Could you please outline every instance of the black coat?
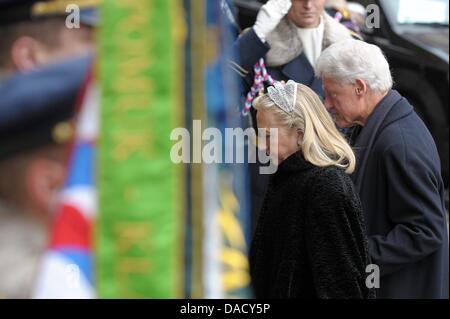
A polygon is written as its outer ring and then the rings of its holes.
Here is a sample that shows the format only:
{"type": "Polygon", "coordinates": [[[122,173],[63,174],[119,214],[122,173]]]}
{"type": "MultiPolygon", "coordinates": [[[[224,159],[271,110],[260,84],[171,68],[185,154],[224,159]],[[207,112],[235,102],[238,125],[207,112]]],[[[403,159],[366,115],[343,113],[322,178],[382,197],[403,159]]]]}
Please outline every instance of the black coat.
{"type": "Polygon", "coordinates": [[[366,276],[366,266],[370,264],[361,205],[351,180],[340,168],[319,168],[306,161],[300,151],[281,163],[277,171],[271,178],[251,248],[250,259],[252,281],[256,298],[366,298],[371,295],[365,284],[366,276]]]}
{"type": "Polygon", "coordinates": [[[355,148],[357,153],[357,170],[352,177],[360,195],[365,214],[372,261],[380,267],[381,275],[381,287],[377,293],[377,297],[386,298],[448,298],[448,239],[444,203],[444,187],[441,175],[440,161],[434,141],[428,130],[406,99],[402,98],[398,92],[392,90],[377,107],[369,119],[356,140],[355,148]]]}

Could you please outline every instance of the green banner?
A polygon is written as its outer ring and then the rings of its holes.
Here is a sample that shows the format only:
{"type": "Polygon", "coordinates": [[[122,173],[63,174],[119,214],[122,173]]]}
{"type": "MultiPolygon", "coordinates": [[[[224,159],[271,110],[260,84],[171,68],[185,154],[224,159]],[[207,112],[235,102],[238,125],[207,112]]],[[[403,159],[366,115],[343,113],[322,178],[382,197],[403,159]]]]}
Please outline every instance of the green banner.
{"type": "Polygon", "coordinates": [[[103,0],[101,19],[98,75],[102,92],[101,123],[99,147],[99,216],[96,247],[98,292],[100,298],[173,298],[182,297],[182,228],[183,194],[182,167],[174,165],[170,159],[171,142],[169,137],[172,129],[181,125],[182,114],[180,85],[182,78],[180,73],[183,30],[181,10],[178,0],[103,0]]]}

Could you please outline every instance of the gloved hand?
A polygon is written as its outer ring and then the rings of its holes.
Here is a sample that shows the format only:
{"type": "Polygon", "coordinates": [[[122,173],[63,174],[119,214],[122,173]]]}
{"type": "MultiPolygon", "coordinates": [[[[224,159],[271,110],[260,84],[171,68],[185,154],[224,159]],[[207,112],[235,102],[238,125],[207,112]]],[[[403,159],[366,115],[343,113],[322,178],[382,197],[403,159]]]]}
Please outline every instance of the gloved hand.
{"type": "Polygon", "coordinates": [[[266,37],[275,29],[291,8],[292,4],[291,0],[269,0],[266,4],[262,6],[258,14],[255,24],[253,28],[255,32],[262,42],[266,42],[266,37]]]}

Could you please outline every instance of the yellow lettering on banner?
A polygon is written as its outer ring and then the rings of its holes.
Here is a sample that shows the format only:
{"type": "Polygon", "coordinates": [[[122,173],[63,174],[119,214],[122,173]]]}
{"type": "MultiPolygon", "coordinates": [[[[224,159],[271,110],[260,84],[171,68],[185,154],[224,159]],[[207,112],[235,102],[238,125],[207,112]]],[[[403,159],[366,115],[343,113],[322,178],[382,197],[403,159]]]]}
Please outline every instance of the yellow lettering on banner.
{"type": "Polygon", "coordinates": [[[141,13],[146,12],[150,9],[150,7],[151,1],[133,0],[126,0],[128,1],[117,2],[116,4],[118,8],[125,10],[130,10],[135,12],[136,15],[136,12],[138,16],[145,16],[145,15],[141,13]]]}
{"type": "Polygon", "coordinates": [[[149,27],[148,22],[140,16],[136,16],[136,18],[132,20],[132,23],[130,23],[126,20],[122,20],[119,24],[119,34],[122,37],[128,37],[128,40],[138,40],[141,44],[147,43],[149,39],[143,34],[143,30],[145,30],[149,27]]]}
{"type": "Polygon", "coordinates": [[[123,274],[127,274],[129,276],[133,274],[140,274],[149,272],[151,269],[151,265],[149,261],[144,258],[133,258],[129,257],[129,258],[122,259],[118,265],[119,273],[123,275],[123,274]]]}
{"type": "Polygon", "coordinates": [[[142,111],[149,110],[152,104],[151,97],[147,95],[137,95],[132,94],[128,95],[120,95],[117,99],[116,105],[114,106],[114,110],[116,114],[120,117],[124,115],[123,113],[127,113],[131,111],[142,111]]]}
{"type": "Polygon", "coordinates": [[[151,59],[144,57],[139,56],[137,57],[132,57],[128,60],[124,62],[119,65],[119,74],[132,77],[142,75],[143,70],[144,71],[148,71],[151,67],[152,63],[151,59]]]}
{"type": "Polygon", "coordinates": [[[250,283],[249,266],[248,260],[245,252],[245,238],[235,212],[240,208],[238,202],[234,194],[229,191],[225,191],[222,196],[221,201],[221,208],[219,211],[218,217],[220,228],[225,238],[229,242],[229,246],[225,246],[222,250],[220,256],[221,261],[224,267],[224,272],[222,276],[225,291],[229,292],[247,287],[250,283]]]}
{"type": "Polygon", "coordinates": [[[236,211],[239,207],[236,199],[233,194],[227,192],[223,195],[222,202],[222,207],[219,211],[218,220],[219,218],[219,223],[226,239],[230,242],[231,246],[243,249],[245,249],[245,238],[240,226],[239,222],[236,217],[234,211],[236,211]]]}
{"type": "Polygon", "coordinates": [[[117,44],[114,48],[121,56],[125,58],[142,55],[143,56],[148,56],[151,51],[152,47],[152,42],[148,39],[145,41],[141,41],[137,36],[141,34],[134,33],[132,37],[127,34],[118,33],[117,35],[120,39],[117,44]]]}
{"type": "Polygon", "coordinates": [[[248,260],[245,254],[241,251],[234,249],[229,248],[225,248],[221,253],[221,259],[224,264],[230,268],[235,269],[244,269],[248,270],[249,266],[248,260]]]}
{"type": "Polygon", "coordinates": [[[121,94],[126,93],[134,93],[136,94],[141,93],[147,91],[147,92],[151,91],[153,85],[153,81],[151,79],[143,77],[139,77],[141,78],[124,78],[128,81],[118,82],[116,82],[113,87],[116,92],[121,94]]]}
{"type": "MultiPolygon", "coordinates": [[[[128,0],[126,1],[115,1],[111,4],[118,10],[118,20],[113,24],[115,28],[104,32],[111,32],[114,39],[107,44],[105,40],[104,52],[109,52],[110,59],[116,62],[107,65],[111,78],[107,79],[106,95],[111,102],[106,105],[109,124],[105,140],[109,158],[119,169],[122,163],[131,159],[127,166],[141,163],[152,158],[154,146],[155,134],[159,132],[151,121],[155,121],[153,106],[161,100],[154,98],[160,79],[155,75],[166,66],[160,64],[155,53],[154,33],[158,30],[152,23],[151,15],[156,13],[152,9],[154,1],[128,0]]],[[[111,267],[121,296],[127,298],[139,298],[150,297],[144,292],[149,289],[144,285],[158,275],[159,259],[155,252],[162,243],[153,241],[161,230],[151,223],[151,216],[133,209],[146,194],[145,190],[124,181],[114,193],[124,205],[128,204],[131,211],[128,217],[125,211],[118,213],[114,219],[123,218],[112,225],[112,237],[115,261],[111,267]]],[[[133,170],[131,166],[127,179],[142,178],[142,170],[133,170]]]]}
{"type": "Polygon", "coordinates": [[[229,241],[232,246],[237,247],[244,248],[245,244],[244,236],[240,227],[239,221],[236,218],[231,212],[223,209],[219,211],[219,223],[223,231],[225,238],[229,241]]]}
{"type": "Polygon", "coordinates": [[[117,161],[121,162],[126,161],[134,154],[143,154],[150,157],[152,153],[152,148],[151,137],[147,134],[143,134],[143,132],[134,133],[126,132],[117,132],[113,134],[114,138],[114,147],[112,151],[112,158],[117,161]]]}
{"type": "Polygon", "coordinates": [[[147,275],[151,270],[151,263],[146,257],[131,257],[132,254],[136,255],[137,253],[148,255],[152,250],[151,244],[148,238],[152,228],[150,223],[134,222],[121,222],[114,227],[115,241],[115,246],[118,252],[118,262],[115,271],[117,275],[117,280],[121,295],[126,298],[137,298],[142,297],[137,292],[129,290],[130,282],[133,277],[147,275]]]}
{"type": "Polygon", "coordinates": [[[148,27],[148,19],[147,15],[142,13],[151,11],[151,2],[145,1],[130,0],[117,3],[118,7],[126,12],[126,17],[117,23],[117,38],[120,39],[117,49],[117,55],[124,57],[128,57],[128,59],[123,58],[121,63],[117,66],[117,71],[120,76],[121,81],[115,81],[112,88],[119,94],[133,94],[144,93],[148,95],[152,95],[153,81],[147,77],[143,73],[149,70],[153,63],[145,53],[151,50],[151,41],[148,35],[143,33],[148,27]]]}
{"type": "Polygon", "coordinates": [[[128,62],[120,63],[118,67],[118,73],[123,81],[115,81],[113,88],[117,93],[126,94],[138,94],[140,93],[150,95],[152,94],[154,85],[153,80],[145,76],[145,72],[148,72],[152,65],[151,61],[147,59],[137,58],[130,58],[128,62]]]}
{"type": "Polygon", "coordinates": [[[133,277],[139,275],[139,276],[146,275],[151,271],[151,264],[147,259],[143,258],[119,258],[116,271],[117,271],[117,280],[119,288],[120,294],[123,298],[144,298],[145,296],[135,291],[131,291],[128,287],[132,286],[130,283],[133,277]]]}
{"type": "Polygon", "coordinates": [[[250,283],[250,277],[248,272],[243,270],[234,270],[232,271],[226,271],[224,272],[222,281],[223,281],[225,291],[231,291],[241,289],[247,287],[250,283]]]}
{"type": "Polygon", "coordinates": [[[249,265],[247,257],[243,252],[235,249],[227,248],[221,252],[221,260],[225,267],[225,271],[223,277],[223,282],[225,290],[228,291],[238,290],[239,289],[244,288],[250,284],[249,265]]]}
{"type": "Polygon", "coordinates": [[[151,231],[151,223],[133,222],[123,222],[115,226],[116,243],[119,253],[126,253],[134,247],[139,248],[141,252],[147,252],[151,249],[150,244],[148,241],[149,235],[151,231]]]}

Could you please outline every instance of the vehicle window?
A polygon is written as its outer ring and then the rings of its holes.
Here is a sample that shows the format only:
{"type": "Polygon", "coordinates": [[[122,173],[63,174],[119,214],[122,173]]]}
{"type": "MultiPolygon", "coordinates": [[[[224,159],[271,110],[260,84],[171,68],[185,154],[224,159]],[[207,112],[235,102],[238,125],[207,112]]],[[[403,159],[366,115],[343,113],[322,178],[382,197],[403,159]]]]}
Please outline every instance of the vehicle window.
{"type": "Polygon", "coordinates": [[[388,13],[390,17],[394,18],[396,23],[401,24],[411,24],[448,25],[449,21],[449,0],[383,0],[382,5],[388,13]]]}

